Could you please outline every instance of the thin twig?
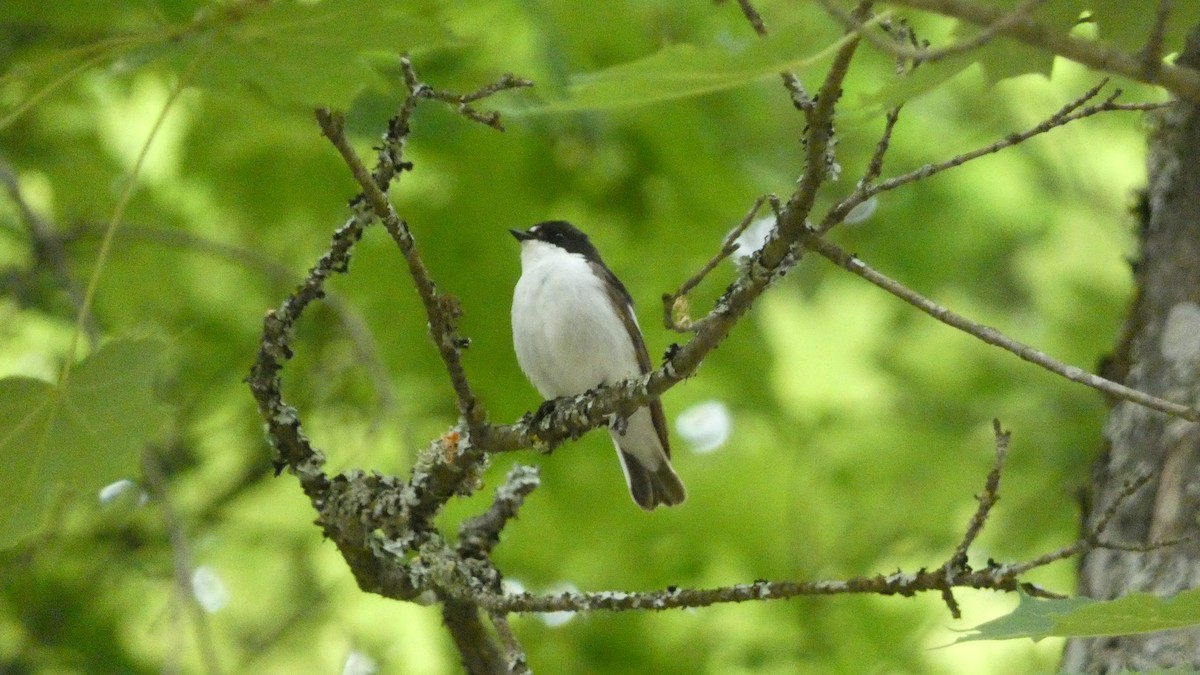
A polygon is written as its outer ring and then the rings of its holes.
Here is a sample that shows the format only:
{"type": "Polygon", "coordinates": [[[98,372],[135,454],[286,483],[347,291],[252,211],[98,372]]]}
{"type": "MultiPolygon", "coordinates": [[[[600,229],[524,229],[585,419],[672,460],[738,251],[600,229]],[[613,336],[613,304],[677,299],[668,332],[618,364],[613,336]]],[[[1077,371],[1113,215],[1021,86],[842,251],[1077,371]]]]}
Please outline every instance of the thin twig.
{"type": "Polygon", "coordinates": [[[545,448],[551,448],[607,422],[612,414],[627,417],[667,390],[695,373],[706,356],[720,344],[762,293],[794,266],[798,258],[795,243],[804,233],[806,219],[815,202],[816,193],[828,178],[824,165],[832,133],[834,111],[858,41],[850,36],[841,44],[823,83],[814,106],[807,113],[806,172],[777,220],[776,228],[707,315],[695,322],[695,336],[685,344],[673,350],[663,366],[647,375],[598,388],[574,398],[571,404],[555,406],[554,410],[536,420],[529,414],[513,425],[488,426],[487,452],[495,453],[519,450],[538,444],[545,448]]]}
{"type": "MultiPolygon", "coordinates": [[[[789,255],[793,244],[805,228],[819,188],[829,177],[831,147],[834,135],[833,126],[834,113],[842,92],[842,86],[859,43],[858,39],[850,38],[838,51],[812,106],[804,111],[808,128],[805,138],[804,172],[795,191],[789,200],[782,218],[778,219],[773,237],[767,239],[757,256],[757,263],[768,269],[776,269],[789,255]]],[[[856,11],[865,13],[870,8],[871,2],[860,2],[856,11]]]]}
{"type": "Polygon", "coordinates": [[[759,196],[743,220],[726,236],[720,249],[699,271],[682,283],[674,293],[663,295],[664,324],[667,329],[679,332],[687,332],[692,330],[692,321],[679,306],[680,301],[697,286],[702,282],[705,277],[722,262],[741,247],[736,241],[753,221],[768,196],[759,196]]]}
{"type": "Polygon", "coordinates": [[[993,419],[993,428],[995,443],[995,461],[986,479],[983,492],[977,496],[979,504],[963,537],[949,561],[950,566],[965,566],[967,562],[967,551],[981,532],[986,522],[988,515],[999,499],[999,485],[1011,438],[1011,433],[1002,429],[998,419],[993,419]]]}
{"type": "Polygon", "coordinates": [[[805,114],[811,111],[815,103],[805,89],[802,83],[796,75],[788,70],[780,73],[784,86],[787,90],[794,107],[805,114]]]}
{"type": "Polygon", "coordinates": [[[532,671],[528,668],[527,657],[523,648],[517,639],[509,623],[506,615],[500,614],[492,614],[491,619],[494,627],[505,649],[508,671],[510,675],[529,675],[532,671]]]}
{"type": "MultiPolygon", "coordinates": [[[[1065,596],[1020,580],[1020,576],[1030,571],[1093,549],[1113,547],[1099,538],[1122,503],[1150,480],[1148,475],[1129,482],[1088,535],[1068,546],[1025,562],[1001,564],[990,560],[983,569],[971,569],[965,562],[965,552],[960,545],[943,566],[933,570],[923,568],[914,573],[897,572],[886,575],[806,582],[760,580],[753,583],[701,589],[668,588],[661,591],[634,593],[616,591],[594,592],[567,592],[555,595],[536,595],[528,593],[475,595],[472,599],[494,615],[536,612],[638,611],[704,607],[718,604],[843,594],[864,594],[913,596],[919,593],[935,592],[943,595],[954,614],[958,614],[952,591],[957,588],[1013,592],[1019,590],[1036,597],[1061,598],[1065,596]]],[[[987,479],[979,507],[963,539],[968,545],[975,539],[996,502],[999,479],[1010,436],[994,421],[993,426],[996,437],[996,462],[987,479]]],[[[1158,547],[1171,544],[1163,541],[1158,547]]]]}
{"type": "Polygon", "coordinates": [[[499,113],[494,111],[484,112],[476,111],[470,104],[503,91],[534,86],[533,80],[517,77],[510,73],[504,74],[499,80],[467,94],[456,94],[436,89],[422,82],[417,78],[410,59],[404,57],[401,61],[403,75],[408,88],[414,98],[440,101],[455,107],[457,112],[472,120],[504,132],[499,113]]]}
{"type": "Polygon", "coordinates": [[[1142,543],[1124,542],[1115,542],[1102,538],[1104,534],[1123,502],[1134,494],[1153,479],[1153,473],[1146,472],[1131,479],[1127,480],[1108,508],[1103,512],[1086,538],[1092,548],[1100,548],[1133,552],[1147,552],[1179,544],[1188,541],[1188,537],[1183,537],[1142,543]]]}
{"type": "Polygon", "coordinates": [[[480,515],[468,519],[460,526],[458,550],[463,556],[484,559],[499,541],[500,533],[510,520],[515,519],[518,511],[525,499],[540,483],[538,467],[517,465],[509,473],[502,484],[496,489],[493,502],[487,511],[480,515]]]}
{"type": "MultiPolygon", "coordinates": [[[[890,146],[890,142],[898,122],[902,104],[889,109],[885,116],[885,125],[883,130],[868,163],[863,175],[856,184],[856,192],[864,190],[876,180],[882,172],[884,159],[890,146]]],[[[911,41],[915,41],[915,35],[907,28],[889,30],[895,40],[902,40],[906,37],[911,41]]],[[[906,69],[902,60],[897,67],[902,72],[906,69]]],[[[849,214],[849,210],[845,210],[844,214],[849,214]]]]}
{"type": "Polygon", "coordinates": [[[842,221],[855,206],[878,194],[915,182],[1024,142],[1039,135],[1081,119],[1105,112],[1122,111],[1145,111],[1163,108],[1167,103],[1117,103],[1116,99],[1122,92],[1117,89],[1104,100],[1089,106],[1081,107],[1085,103],[1098,95],[1101,89],[1107,84],[1107,80],[1103,80],[1082,95],[1071,101],[1045,120],[1023,131],[1010,134],[995,142],[961,154],[944,161],[928,164],[912,171],[869,185],[860,185],[852,194],[828,212],[816,229],[819,233],[823,233],[842,221]]]}
{"type": "MultiPolygon", "coordinates": [[[[1153,476],[1151,473],[1144,473],[1127,481],[1111,503],[1096,521],[1095,525],[1078,540],[1070,545],[1034,558],[1024,563],[1005,566],[1005,570],[1017,575],[1022,575],[1033,569],[1047,565],[1061,560],[1065,560],[1095,549],[1110,549],[1127,550],[1127,545],[1106,543],[1102,538],[1108,526],[1126,500],[1147,484],[1153,476]]],[[[1154,543],[1134,550],[1149,550],[1174,545],[1177,541],[1167,541],[1154,543]]]]}
{"type": "Polygon", "coordinates": [[[916,170],[892,178],[871,187],[868,195],[895,188],[928,177],[945,170],[959,166],[974,159],[998,152],[1081,118],[1108,111],[1119,109],[1115,99],[1121,94],[1120,90],[1116,90],[1102,103],[1079,110],[1084,104],[1096,97],[1108,83],[1108,78],[1103,78],[1079,96],[1063,105],[1059,110],[1037,124],[1023,131],[1009,134],[999,140],[987,145],[958,155],[948,160],[927,165],[916,170]]]}
{"type": "Polygon", "coordinates": [[[899,117],[901,108],[897,106],[888,110],[885,117],[885,128],[878,141],[863,176],[858,183],[859,187],[869,185],[877,179],[882,171],[884,157],[890,145],[890,141],[899,117]]]}
{"type": "Polygon", "coordinates": [[[954,551],[940,569],[947,579],[947,586],[942,589],[942,597],[952,617],[956,619],[961,618],[961,610],[953,594],[953,586],[951,582],[958,571],[971,571],[968,562],[968,551],[983,529],[992,510],[999,499],[999,485],[1008,450],[1011,434],[1003,430],[998,419],[993,419],[993,426],[995,441],[995,457],[993,465],[985,481],[984,491],[976,496],[979,504],[969,523],[964,535],[954,551]]]}
{"type": "Polygon", "coordinates": [[[516,613],[574,611],[635,611],[695,608],[730,603],[786,599],[805,596],[860,594],[915,596],[920,593],[941,592],[948,588],[986,589],[1010,592],[1028,589],[1008,567],[996,565],[979,570],[957,569],[949,578],[940,570],[922,569],[912,573],[898,571],[892,574],[806,582],[761,580],[746,584],[696,589],[670,587],[661,591],[629,593],[618,591],[584,592],[566,592],[554,595],[539,595],[527,593],[505,594],[483,594],[473,598],[489,612],[501,614],[516,613]]]}
{"type": "Polygon", "coordinates": [[[739,6],[743,14],[755,31],[759,37],[765,37],[769,34],[767,28],[761,16],[757,10],[749,0],[737,0],[739,6]]]}
{"type": "MultiPolygon", "coordinates": [[[[797,76],[791,71],[781,71],[780,75],[784,86],[788,91],[793,104],[796,109],[806,113],[810,112],[814,103],[797,76]]],[[[761,15],[750,0],[736,0],[743,14],[757,35],[761,38],[767,37],[769,33],[768,29],[761,15]]]]}
{"type": "Polygon", "coordinates": [[[363,191],[364,196],[375,217],[381,220],[400,248],[428,317],[430,330],[457,396],[460,412],[474,433],[483,424],[483,411],[472,390],[461,361],[461,351],[465,343],[456,333],[457,308],[442,294],[436,290],[407,225],[396,213],[390,201],[349,143],[344,131],[344,116],[321,108],[316,114],[323,133],[339,152],[363,191]]]}
{"type": "Polygon", "coordinates": [[[803,236],[803,245],[841,267],[855,274],[940,321],[1067,379],[1090,387],[1116,398],[1128,401],[1175,417],[1200,422],[1200,410],[1165,400],[1111,381],[1059,361],[1034,348],[1009,338],[996,329],[976,323],[936,303],[870,267],[857,257],[812,233],[803,236]]]}

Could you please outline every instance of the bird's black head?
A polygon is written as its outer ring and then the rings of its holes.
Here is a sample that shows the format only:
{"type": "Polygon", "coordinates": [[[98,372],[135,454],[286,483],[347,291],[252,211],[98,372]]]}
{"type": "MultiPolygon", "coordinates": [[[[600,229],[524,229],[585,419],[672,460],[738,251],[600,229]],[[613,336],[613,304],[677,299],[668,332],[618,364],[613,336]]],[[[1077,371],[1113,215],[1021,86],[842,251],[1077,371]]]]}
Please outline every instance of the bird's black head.
{"type": "Polygon", "coordinates": [[[587,235],[566,221],[546,221],[537,224],[526,230],[510,230],[511,234],[519,241],[525,241],[536,240],[557,246],[571,253],[579,254],[589,260],[600,261],[598,252],[588,239],[587,235]]]}

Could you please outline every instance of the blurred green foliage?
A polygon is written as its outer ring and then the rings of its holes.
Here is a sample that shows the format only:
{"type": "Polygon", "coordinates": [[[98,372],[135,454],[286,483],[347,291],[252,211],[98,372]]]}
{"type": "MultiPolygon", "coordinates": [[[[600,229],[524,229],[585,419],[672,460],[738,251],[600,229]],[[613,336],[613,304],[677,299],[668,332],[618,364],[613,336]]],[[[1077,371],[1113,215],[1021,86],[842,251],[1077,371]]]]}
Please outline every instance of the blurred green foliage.
{"type": "MultiPolygon", "coordinates": [[[[196,0],[62,5],[16,0],[0,7],[0,150],[28,206],[64,235],[70,282],[82,289],[96,264],[101,237],[156,119],[181,84],[145,159],[99,284],[93,313],[105,339],[149,333],[168,339],[170,356],[154,387],[172,412],[165,424],[141,417],[165,479],[148,505],[133,498],[96,503],[105,475],[72,478],[46,515],[49,526],[0,554],[0,670],[7,672],[205,672],[205,649],[229,672],[338,672],[356,650],[390,673],[453,673],[458,663],[435,610],[361,594],[333,547],[323,542],[294,479],[272,477],[260,421],[242,380],[254,355],[262,312],[278,303],[322,252],[356,188],[306,109],[316,103],[344,106],[365,154],[398,101],[393,52],[409,50],[423,80],[467,92],[510,72],[536,80],[536,89],[480,102],[506,110],[503,135],[431,103],[418,110],[408,150],[415,166],[392,191],[440,288],[462,299],[467,369],[493,421],[511,421],[540,403],[511,354],[508,309],[519,260],[505,229],[559,217],[583,226],[634,295],[652,354],[683,338],[661,330],[659,297],[698,269],[761,193],[788,194],[801,170],[801,119],[770,68],[786,61],[815,90],[827,63],[806,60],[838,38],[834,23],[811,4],[761,2],[766,21],[813,41],[761,47],[734,3],[535,3],[512,0],[409,4],[401,14],[379,1],[202,5],[196,0]],[[228,604],[206,614],[176,582],[179,568],[214,570],[228,591],[228,604]],[[645,62],[678,74],[698,52],[715,87],[655,88],[645,62]],[[642,77],[623,90],[621,74],[642,77]]],[[[676,464],[692,495],[684,507],[645,515],[629,501],[606,434],[594,433],[547,456],[524,453],[496,458],[483,493],[449,506],[445,528],[480,510],[513,461],[540,464],[544,479],[496,551],[502,570],[528,589],[634,590],[882,573],[940,565],[960,538],[992,460],[992,418],[1015,433],[1001,501],[971,559],[1021,560],[1071,542],[1078,527],[1077,493],[1102,442],[1102,399],[951,329],[814,257],[771,291],[691,380],[664,396],[669,416],[711,399],[732,410],[733,436],[719,451],[694,454],[676,434],[676,464]]],[[[1129,293],[1130,207],[1142,180],[1142,128],[1134,113],[1091,118],[880,198],[874,216],[831,236],[874,266],[949,307],[1084,368],[1092,368],[1114,343],[1129,293]]],[[[954,634],[1014,607],[1018,598],[962,592],[964,621],[952,621],[938,598],[831,597],[652,614],[592,614],[553,625],[534,616],[513,619],[534,669],[585,673],[1026,672],[1053,670],[1061,642],[972,643],[939,650],[954,634]]],[[[416,451],[455,422],[456,408],[398,251],[379,229],[369,231],[327,302],[304,318],[284,388],[334,472],[350,467],[404,474],[416,451]]],[[[885,177],[952,156],[1038,122],[1099,78],[1068,63],[988,87],[977,56],[920,69],[921,87],[897,86],[891,57],[863,48],[846,86],[836,148],[844,176],[821,196],[818,212],[851,191],[882,129],[881,103],[909,98],[885,163],[885,177]]],[[[68,352],[76,312],[52,269],[37,257],[19,204],[0,198],[0,375],[55,379],[68,352]]],[[[708,308],[734,272],[724,263],[692,298],[696,314],[708,308]]],[[[911,16],[919,35],[939,42],[958,30],[951,21],[911,16]]],[[[1069,562],[1032,576],[1059,591],[1073,589],[1069,562]]],[[[1162,94],[1123,83],[1130,100],[1162,94]]],[[[1038,67],[1010,62],[1006,75],[1038,67]]],[[[80,442],[71,453],[106,451],[80,442]]]]}

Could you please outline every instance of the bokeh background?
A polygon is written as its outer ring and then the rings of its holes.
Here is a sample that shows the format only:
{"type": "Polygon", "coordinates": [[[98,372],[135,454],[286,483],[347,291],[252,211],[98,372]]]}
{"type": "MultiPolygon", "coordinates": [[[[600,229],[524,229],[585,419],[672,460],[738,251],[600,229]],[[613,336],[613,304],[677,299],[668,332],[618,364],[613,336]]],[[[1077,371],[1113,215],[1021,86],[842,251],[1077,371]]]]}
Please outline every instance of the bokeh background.
{"type": "MultiPolygon", "coordinates": [[[[392,602],[360,592],[334,548],[322,540],[295,480],[273,476],[259,418],[245,384],[264,310],[277,304],[323,251],[356,189],[334,149],[321,137],[303,92],[329,84],[298,79],[277,91],[239,81],[188,81],[187,60],[167,42],[80,69],[34,102],[42,72],[28,66],[126,31],[162,31],[191,21],[200,3],[163,1],[86,12],[30,11],[22,1],[2,10],[0,151],[28,205],[65,237],[69,278],[81,288],[97,262],[100,239],[156,119],[169,104],[124,213],[95,298],[94,317],[103,339],[151,335],[167,345],[157,387],[171,414],[150,445],[167,497],[139,503],[138,490],[102,504],[96,491],[120,477],[146,484],[138,467],[57,493],[43,529],[0,553],[0,671],[19,673],[209,672],[204,644],[225,672],[342,672],[349,661],[404,675],[456,672],[457,660],[436,608],[392,602]],[[181,559],[201,598],[175,582],[181,559]]],[[[1000,503],[972,554],[973,564],[1026,559],[1070,543],[1078,533],[1079,493],[1102,442],[1102,397],[948,328],[813,256],[766,295],[694,377],[663,397],[669,418],[709,403],[701,422],[727,433],[720,447],[696,449],[675,429],[675,462],[691,496],[681,508],[644,514],[630,502],[606,434],[594,433],[547,456],[526,452],[495,457],[482,493],[448,507],[445,528],[486,507],[491,490],[515,462],[539,464],[544,481],[506,532],[495,557],[509,579],[530,591],[700,587],[769,579],[830,579],[939,566],[960,539],[993,458],[992,418],[1014,432],[1000,503]]],[[[408,150],[415,166],[392,191],[437,284],[462,300],[467,370],[493,421],[513,421],[540,402],[514,362],[507,315],[520,264],[507,229],[559,217],[583,227],[633,294],[652,355],[683,339],[662,329],[660,297],[700,268],[760,194],[789,194],[801,170],[803,121],[775,77],[700,95],[557,111],[545,104],[570,95],[569,76],[642,58],[669,44],[719,45],[735,53],[756,39],[734,3],[538,3],[492,0],[413,5],[410,11],[446,31],[412,52],[417,73],[434,86],[466,92],[511,72],[536,80],[536,89],[481,102],[504,110],[505,133],[474,124],[436,103],[419,108],[408,150]]],[[[830,234],[837,243],[928,297],[1071,363],[1091,370],[1115,343],[1129,297],[1134,203],[1143,183],[1144,127],[1138,113],[1117,113],[1089,119],[879,198],[868,218],[830,234]]],[[[952,644],[961,631],[1013,609],[1017,597],[962,591],[963,620],[952,620],[939,598],[827,597],[668,612],[514,617],[514,627],[536,671],[588,673],[1016,673],[1054,670],[1061,641],[952,644]]],[[[418,450],[455,423],[455,403],[397,248],[379,228],[368,231],[329,299],[304,318],[284,389],[333,471],[354,468],[404,475],[418,450]]],[[[996,73],[964,62],[905,105],[884,169],[886,177],[981,146],[1045,118],[1100,78],[1069,63],[996,83],[996,73]]],[[[68,350],[76,319],[59,277],[39,262],[18,202],[0,197],[0,374],[54,379],[68,350]]],[[[837,148],[843,176],[821,195],[818,214],[852,191],[881,129],[892,59],[865,48],[844,93],[837,148]]],[[[378,55],[346,101],[356,144],[366,155],[397,101],[395,61],[378,55]]],[[[762,2],[767,23],[811,22],[816,37],[837,36],[832,21],[809,3],[762,2]]],[[[693,295],[694,314],[706,311],[736,270],[724,262],[693,295]]],[[[1075,569],[1070,561],[1030,574],[1030,580],[1071,593],[1075,569]]],[[[913,17],[919,36],[945,40],[953,24],[913,17]]],[[[828,63],[817,59],[798,74],[814,90],[828,63]]],[[[1161,99],[1161,93],[1120,82],[1129,100],[1161,99]]]]}

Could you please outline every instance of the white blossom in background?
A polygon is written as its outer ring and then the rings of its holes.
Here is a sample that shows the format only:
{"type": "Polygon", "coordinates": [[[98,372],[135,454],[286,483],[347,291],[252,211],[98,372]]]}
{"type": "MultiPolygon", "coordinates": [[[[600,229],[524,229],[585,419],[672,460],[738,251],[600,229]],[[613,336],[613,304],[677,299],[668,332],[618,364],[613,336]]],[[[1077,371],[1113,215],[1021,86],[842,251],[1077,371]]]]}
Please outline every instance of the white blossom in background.
{"type": "MultiPolygon", "coordinates": [[[[739,248],[729,257],[734,264],[739,264],[763,246],[775,224],[775,215],[771,214],[754,220],[735,240],[739,248]]],[[[854,225],[862,223],[869,219],[878,208],[879,200],[877,196],[872,196],[851,209],[844,219],[844,223],[848,225],[854,225]]]]}
{"type": "Polygon", "coordinates": [[[111,504],[126,494],[137,490],[136,505],[141,506],[146,504],[148,500],[148,495],[145,491],[141,490],[137,483],[129,479],[120,479],[101,488],[98,492],[98,500],[103,505],[111,504]]]}
{"type": "Polygon", "coordinates": [[[372,675],[378,671],[378,664],[366,654],[358,650],[352,650],[348,655],[342,671],[342,675],[372,675]]]}
{"type": "Polygon", "coordinates": [[[677,433],[689,444],[694,452],[700,454],[712,452],[724,445],[730,436],[732,425],[732,417],[726,405],[718,400],[710,400],[691,406],[676,417],[675,425],[677,433]]]}
{"type": "Polygon", "coordinates": [[[197,601],[204,610],[209,613],[214,613],[225,607],[229,601],[229,592],[217,573],[212,567],[203,565],[194,569],[192,576],[192,591],[197,601]]]}
{"type": "Polygon", "coordinates": [[[853,207],[849,213],[844,217],[844,223],[848,225],[854,225],[862,223],[871,217],[877,209],[879,201],[877,196],[873,196],[853,207]]]}
{"type": "Polygon", "coordinates": [[[763,246],[775,224],[774,214],[754,220],[735,241],[739,247],[730,255],[730,260],[736,264],[742,263],[751,255],[763,246]]]}
{"type": "MultiPolygon", "coordinates": [[[[539,616],[545,625],[552,628],[562,626],[575,618],[576,614],[574,611],[543,612],[539,616]]],[[[546,591],[546,595],[555,595],[563,593],[579,593],[578,588],[572,584],[564,582],[556,585],[546,591]]]]}
{"type": "Polygon", "coordinates": [[[527,590],[523,583],[515,579],[506,577],[502,580],[501,585],[503,592],[505,593],[514,595],[523,593],[527,590]]]}

